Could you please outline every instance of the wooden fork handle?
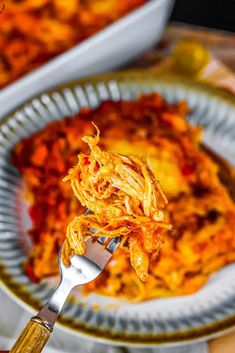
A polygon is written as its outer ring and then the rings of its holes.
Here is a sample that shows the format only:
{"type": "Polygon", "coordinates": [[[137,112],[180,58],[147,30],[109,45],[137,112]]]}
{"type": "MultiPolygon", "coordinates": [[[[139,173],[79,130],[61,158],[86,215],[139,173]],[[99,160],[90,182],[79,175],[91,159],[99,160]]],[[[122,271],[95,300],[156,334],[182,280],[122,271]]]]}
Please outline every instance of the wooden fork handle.
{"type": "Polygon", "coordinates": [[[10,353],[40,353],[43,349],[49,338],[52,331],[52,327],[44,320],[38,317],[33,317],[27,324],[15,343],[13,347],[10,351],[10,353]]]}

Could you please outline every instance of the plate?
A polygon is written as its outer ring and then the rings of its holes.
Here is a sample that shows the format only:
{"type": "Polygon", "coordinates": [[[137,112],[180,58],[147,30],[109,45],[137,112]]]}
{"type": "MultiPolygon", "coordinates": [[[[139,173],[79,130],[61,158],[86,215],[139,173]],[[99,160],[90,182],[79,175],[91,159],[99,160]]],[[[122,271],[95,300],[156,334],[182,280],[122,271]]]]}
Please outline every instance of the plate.
{"type": "MultiPolygon", "coordinates": [[[[92,110],[105,100],[130,100],[142,93],[159,92],[171,103],[182,99],[187,101],[192,112],[188,118],[192,124],[202,125],[204,129],[203,143],[231,163],[235,164],[235,106],[234,97],[228,93],[202,84],[198,84],[178,78],[156,76],[152,71],[133,71],[133,72],[109,74],[86,79],[62,86],[33,99],[20,107],[3,121],[0,127],[0,265],[1,285],[15,300],[33,313],[41,307],[51,293],[53,284],[46,282],[39,285],[32,283],[24,273],[21,266],[26,256],[22,249],[22,238],[18,219],[19,209],[22,213],[22,203],[19,196],[20,176],[11,163],[11,151],[15,143],[39,130],[51,121],[61,119],[65,116],[74,116],[82,107],[89,106],[92,110]]],[[[66,303],[59,321],[60,328],[98,341],[120,345],[152,346],[163,345],[176,345],[204,339],[232,329],[235,325],[235,263],[224,268],[212,276],[204,287],[195,294],[181,297],[150,300],[140,303],[129,303],[93,294],[84,299],[76,290],[75,296],[66,303]]]]}

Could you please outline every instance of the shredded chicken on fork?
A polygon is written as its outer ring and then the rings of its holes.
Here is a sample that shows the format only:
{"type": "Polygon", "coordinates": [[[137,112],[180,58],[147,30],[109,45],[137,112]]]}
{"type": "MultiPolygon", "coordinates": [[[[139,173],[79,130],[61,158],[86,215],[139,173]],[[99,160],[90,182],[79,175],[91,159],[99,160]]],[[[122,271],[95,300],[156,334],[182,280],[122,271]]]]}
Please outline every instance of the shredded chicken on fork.
{"type": "Polygon", "coordinates": [[[83,255],[86,250],[85,240],[90,237],[104,236],[109,238],[122,237],[120,246],[129,252],[132,265],[140,279],[145,281],[148,275],[149,264],[150,258],[156,258],[163,244],[163,231],[171,229],[171,225],[166,222],[164,210],[167,204],[167,200],[161,188],[152,171],[148,161],[135,156],[126,156],[101,150],[98,145],[100,132],[97,127],[97,136],[85,136],[81,139],[87,143],[92,153],[88,155],[82,153],[78,154],[78,163],[70,171],[63,181],[70,181],[73,192],[83,206],[90,210],[92,214],[85,214],[75,217],[68,225],[63,255],[64,263],[69,264],[69,257],[74,254],[83,255]]]}

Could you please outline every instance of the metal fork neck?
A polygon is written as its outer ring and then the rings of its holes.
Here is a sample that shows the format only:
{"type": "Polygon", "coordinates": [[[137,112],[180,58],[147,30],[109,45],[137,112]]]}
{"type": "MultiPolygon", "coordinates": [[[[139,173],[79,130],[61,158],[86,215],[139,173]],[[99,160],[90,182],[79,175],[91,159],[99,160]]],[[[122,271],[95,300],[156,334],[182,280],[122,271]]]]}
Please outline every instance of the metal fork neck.
{"type": "Polygon", "coordinates": [[[57,319],[66,300],[73,286],[69,280],[65,278],[63,278],[58,286],[55,290],[53,294],[48,301],[45,306],[41,309],[37,315],[37,317],[39,317],[46,321],[53,327],[57,319]]]}

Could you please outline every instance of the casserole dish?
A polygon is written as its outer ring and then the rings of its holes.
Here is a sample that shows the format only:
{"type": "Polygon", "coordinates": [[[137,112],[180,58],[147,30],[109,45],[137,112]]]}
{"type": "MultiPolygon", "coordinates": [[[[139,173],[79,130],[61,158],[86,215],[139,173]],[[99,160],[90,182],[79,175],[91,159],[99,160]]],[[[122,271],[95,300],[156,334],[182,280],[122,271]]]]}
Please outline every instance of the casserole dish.
{"type": "Polygon", "coordinates": [[[0,118],[13,109],[19,104],[39,93],[56,85],[85,76],[110,71],[115,69],[131,61],[152,47],[161,37],[174,2],[173,0],[151,0],[143,6],[127,15],[71,49],[50,61],[46,64],[6,87],[0,91],[0,118]]]}

